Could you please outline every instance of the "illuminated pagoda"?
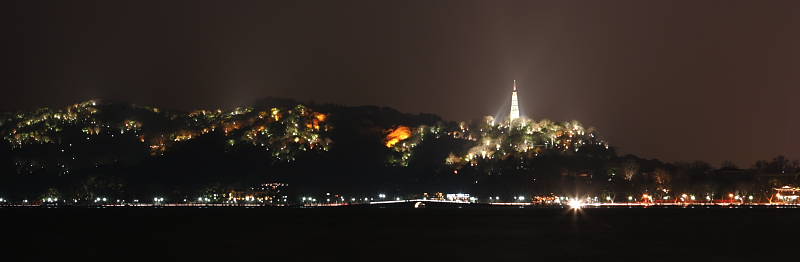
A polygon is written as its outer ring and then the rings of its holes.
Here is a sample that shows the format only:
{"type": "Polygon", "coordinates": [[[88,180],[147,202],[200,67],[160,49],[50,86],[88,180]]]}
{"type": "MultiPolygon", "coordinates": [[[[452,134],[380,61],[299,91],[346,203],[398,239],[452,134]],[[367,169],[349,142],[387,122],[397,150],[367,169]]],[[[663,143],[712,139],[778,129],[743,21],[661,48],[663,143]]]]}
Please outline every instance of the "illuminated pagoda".
{"type": "Polygon", "coordinates": [[[516,80],[514,80],[512,95],[512,99],[511,104],[509,121],[512,122],[520,117],[518,101],[517,96],[517,89],[516,80]]]}

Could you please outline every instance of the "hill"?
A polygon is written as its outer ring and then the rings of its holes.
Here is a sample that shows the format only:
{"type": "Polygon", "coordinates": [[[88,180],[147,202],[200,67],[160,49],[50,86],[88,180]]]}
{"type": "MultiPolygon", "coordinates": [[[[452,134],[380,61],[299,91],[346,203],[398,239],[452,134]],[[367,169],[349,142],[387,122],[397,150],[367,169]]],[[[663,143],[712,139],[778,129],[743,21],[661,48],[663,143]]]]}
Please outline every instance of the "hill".
{"type": "Polygon", "coordinates": [[[497,122],[490,117],[477,121],[454,122],[429,114],[408,114],[386,107],[301,103],[286,99],[269,98],[231,110],[200,110],[185,112],[124,103],[92,100],[57,109],[43,108],[26,112],[0,114],[0,133],[3,139],[0,149],[0,192],[7,197],[36,199],[45,196],[60,196],[83,201],[104,197],[123,199],[141,198],[148,199],[155,195],[165,195],[173,199],[219,196],[229,192],[269,183],[289,184],[283,189],[285,194],[316,194],[327,192],[354,195],[384,192],[400,195],[424,192],[469,192],[480,195],[514,196],[521,193],[542,195],[583,193],[590,194],[630,194],[655,191],[696,190],[697,182],[707,180],[712,168],[706,164],[667,164],[630,155],[618,156],[593,128],[587,128],[577,121],[557,122],[542,120],[519,119],[512,122],[497,122]]]}

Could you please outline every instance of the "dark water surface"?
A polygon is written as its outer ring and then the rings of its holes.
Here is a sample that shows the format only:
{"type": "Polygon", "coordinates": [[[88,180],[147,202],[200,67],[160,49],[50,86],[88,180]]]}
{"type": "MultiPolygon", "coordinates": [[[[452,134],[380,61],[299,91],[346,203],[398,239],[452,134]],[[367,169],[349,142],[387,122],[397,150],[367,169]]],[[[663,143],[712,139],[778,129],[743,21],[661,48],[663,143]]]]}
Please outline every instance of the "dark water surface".
{"type": "Polygon", "coordinates": [[[786,258],[792,261],[800,255],[800,209],[734,208],[591,208],[576,212],[565,209],[509,208],[437,208],[417,209],[395,208],[0,208],[4,254],[20,255],[18,259],[0,261],[40,261],[45,258],[127,259],[139,259],[143,261],[208,260],[243,261],[444,261],[760,261],[773,258],[786,258]]]}

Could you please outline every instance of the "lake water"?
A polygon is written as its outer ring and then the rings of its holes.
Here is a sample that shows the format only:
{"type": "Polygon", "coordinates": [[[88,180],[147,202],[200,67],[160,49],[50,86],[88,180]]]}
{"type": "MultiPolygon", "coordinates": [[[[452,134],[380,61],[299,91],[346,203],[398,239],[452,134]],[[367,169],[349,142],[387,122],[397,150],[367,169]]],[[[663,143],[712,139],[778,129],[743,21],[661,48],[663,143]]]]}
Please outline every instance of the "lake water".
{"type": "Polygon", "coordinates": [[[419,261],[423,260],[456,261],[628,261],[763,261],[769,258],[796,258],[800,229],[800,209],[750,208],[586,208],[579,211],[557,208],[433,208],[420,209],[400,208],[0,208],[0,219],[4,240],[11,240],[0,248],[7,254],[17,254],[26,258],[12,261],[38,260],[48,257],[79,257],[84,258],[182,260],[210,259],[268,261],[272,260],[293,261],[419,261]]]}

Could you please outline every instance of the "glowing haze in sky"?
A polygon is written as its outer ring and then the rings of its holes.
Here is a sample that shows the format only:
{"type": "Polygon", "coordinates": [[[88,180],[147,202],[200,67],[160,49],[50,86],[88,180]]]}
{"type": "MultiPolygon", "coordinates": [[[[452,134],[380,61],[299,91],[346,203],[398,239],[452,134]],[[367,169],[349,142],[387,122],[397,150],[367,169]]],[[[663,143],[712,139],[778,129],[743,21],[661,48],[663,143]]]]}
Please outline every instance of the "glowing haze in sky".
{"type": "Polygon", "coordinates": [[[744,167],[779,154],[800,159],[800,141],[797,137],[800,87],[800,3],[796,1],[633,1],[135,1],[12,1],[3,7],[4,64],[0,110],[29,109],[40,106],[59,106],[96,97],[182,109],[228,107],[252,102],[259,97],[274,96],[353,105],[382,105],[413,113],[426,112],[438,114],[449,120],[466,120],[507,111],[513,78],[518,80],[521,113],[527,117],[560,120],[576,119],[596,128],[622,152],[669,161],[702,159],[717,165],[723,160],[732,160],[744,167]]]}

